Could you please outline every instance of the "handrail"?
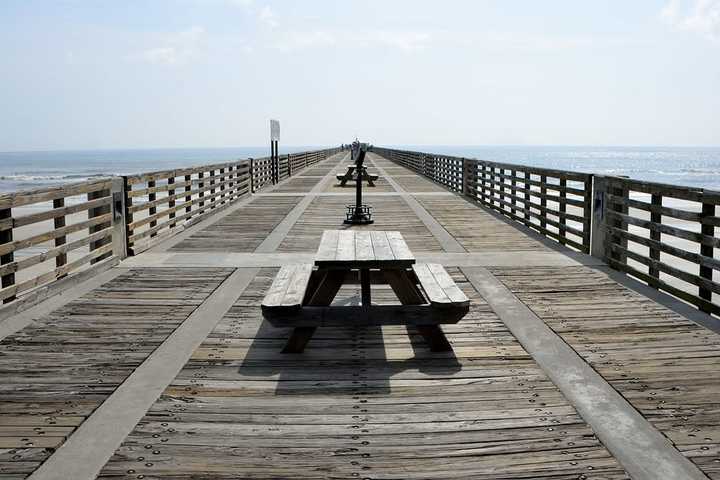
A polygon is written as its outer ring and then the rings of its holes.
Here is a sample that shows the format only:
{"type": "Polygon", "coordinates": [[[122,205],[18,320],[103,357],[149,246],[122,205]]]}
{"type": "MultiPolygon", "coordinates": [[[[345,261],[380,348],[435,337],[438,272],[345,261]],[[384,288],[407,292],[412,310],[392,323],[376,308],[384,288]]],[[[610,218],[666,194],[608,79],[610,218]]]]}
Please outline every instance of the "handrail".
{"type": "Polygon", "coordinates": [[[720,203],[720,192],[716,191],[586,173],[488,161],[422,152],[373,147],[375,153],[419,173],[472,200],[565,245],[603,260],[612,267],[695,306],[704,312],[720,316],[720,283],[713,279],[714,271],[720,271],[720,259],[714,258],[714,249],[720,248],[720,240],[714,230],[720,226],[720,218],[716,211],[720,203]]]}
{"type": "Polygon", "coordinates": [[[274,158],[249,159],[110,177],[10,193],[0,194],[0,304],[7,304],[0,308],[0,319],[28,307],[62,288],[113,266],[128,255],[136,255],[163,240],[182,231],[200,220],[229,206],[237,200],[285,179],[341,150],[341,147],[294,153],[274,158]]]}

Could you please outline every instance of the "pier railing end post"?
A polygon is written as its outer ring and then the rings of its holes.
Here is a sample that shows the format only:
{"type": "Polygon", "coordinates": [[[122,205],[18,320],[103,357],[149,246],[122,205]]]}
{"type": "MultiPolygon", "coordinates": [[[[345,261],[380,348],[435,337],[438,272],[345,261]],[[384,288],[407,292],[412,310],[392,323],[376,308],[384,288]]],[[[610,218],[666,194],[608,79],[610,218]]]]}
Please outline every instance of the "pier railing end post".
{"type": "Polygon", "coordinates": [[[252,195],[255,191],[254,186],[254,162],[253,158],[249,158],[249,172],[250,188],[250,192],[252,195]]]}
{"type": "Polygon", "coordinates": [[[112,214],[112,222],[111,220],[112,229],[113,255],[122,260],[127,257],[127,238],[128,232],[127,228],[126,207],[126,192],[127,177],[117,177],[112,180],[111,188],[112,214]]]}
{"type": "Polygon", "coordinates": [[[592,210],[591,214],[592,218],[590,230],[591,238],[590,252],[592,256],[605,261],[606,251],[605,239],[606,235],[606,210],[607,208],[605,194],[607,187],[607,182],[605,177],[601,175],[593,175],[592,184],[592,210]]]}

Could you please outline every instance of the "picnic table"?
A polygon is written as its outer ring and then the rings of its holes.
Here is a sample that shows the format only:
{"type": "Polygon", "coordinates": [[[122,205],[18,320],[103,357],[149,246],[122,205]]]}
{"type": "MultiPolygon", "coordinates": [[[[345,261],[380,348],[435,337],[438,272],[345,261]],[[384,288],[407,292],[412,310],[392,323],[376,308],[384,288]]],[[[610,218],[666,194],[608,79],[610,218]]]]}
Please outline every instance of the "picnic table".
{"type": "MultiPolygon", "coordinates": [[[[348,181],[356,179],[355,171],[357,167],[355,164],[347,165],[347,170],[345,174],[337,174],[336,177],[340,182],[340,186],[344,186],[348,181]]],[[[378,175],[374,174],[369,174],[366,168],[361,168],[360,171],[363,180],[367,181],[369,187],[374,187],[374,181],[378,180],[378,175]]]]}
{"type": "Polygon", "coordinates": [[[263,317],[275,327],[292,327],[293,331],[282,352],[289,353],[301,353],[319,326],[379,325],[413,325],[423,337],[432,351],[450,351],[451,347],[439,325],[457,322],[469,312],[469,300],[440,264],[418,264],[400,233],[396,231],[328,230],[323,233],[314,263],[286,265],[281,268],[261,305],[263,317]],[[345,306],[331,305],[342,284],[359,284],[361,288],[360,305],[345,306]],[[372,305],[371,284],[388,284],[399,300],[401,305],[372,305]]]}

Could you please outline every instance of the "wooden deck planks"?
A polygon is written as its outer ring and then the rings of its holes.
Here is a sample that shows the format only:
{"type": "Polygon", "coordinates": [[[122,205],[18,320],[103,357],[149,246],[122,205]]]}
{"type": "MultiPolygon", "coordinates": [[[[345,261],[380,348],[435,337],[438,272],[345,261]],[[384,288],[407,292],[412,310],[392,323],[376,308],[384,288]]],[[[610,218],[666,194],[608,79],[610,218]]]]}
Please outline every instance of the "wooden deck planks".
{"type": "Polygon", "coordinates": [[[345,206],[352,201],[352,197],[316,197],[293,227],[277,251],[286,252],[315,252],[318,248],[322,232],[329,229],[346,228],[371,231],[384,230],[398,230],[403,236],[412,252],[433,251],[442,251],[440,245],[427,228],[400,197],[368,197],[367,201],[373,206],[374,210],[373,218],[376,222],[371,225],[350,227],[341,225],[345,215],[345,206]]]}
{"type": "Polygon", "coordinates": [[[308,176],[298,176],[291,178],[285,183],[273,189],[273,192],[282,193],[290,192],[305,193],[309,192],[322,179],[318,177],[308,176]]]}
{"type": "MultiPolygon", "coordinates": [[[[104,468],[99,478],[209,478],[374,478],[382,479],[441,478],[555,478],[626,478],[624,473],[580,418],[458,272],[450,272],[474,302],[466,322],[444,328],[459,355],[430,354],[419,335],[404,328],[321,328],[303,356],[289,356],[277,352],[289,332],[263,324],[257,307],[278,269],[264,268],[104,468]]],[[[358,287],[342,288],[337,302],[357,302],[358,287]]],[[[392,296],[387,289],[377,297],[392,302],[392,296]]]]}
{"type": "Polygon", "coordinates": [[[711,478],[720,478],[720,380],[717,373],[720,362],[720,336],[689,321],[660,305],[620,285],[601,272],[587,267],[494,269],[492,272],[572,347],[620,393],[687,456],[711,478]]]}
{"type": "Polygon", "coordinates": [[[24,478],[33,471],[80,426],[85,419],[153,352],[233,270],[229,269],[194,269],[190,271],[179,269],[132,270],[59,309],[0,342],[0,479],[24,478]]]}
{"type": "Polygon", "coordinates": [[[550,250],[539,241],[529,236],[521,230],[495,217],[486,211],[457,196],[430,197],[426,196],[415,196],[414,198],[469,252],[509,251],[545,251],[550,250]]]}
{"type": "Polygon", "coordinates": [[[255,198],[248,205],[224,217],[217,222],[205,228],[179,243],[169,250],[176,252],[210,251],[215,252],[253,252],[269,234],[301,200],[303,196],[268,196],[255,198]]]}
{"type": "Polygon", "coordinates": [[[404,190],[411,192],[441,192],[448,191],[444,187],[426,178],[418,176],[405,176],[406,174],[399,176],[395,176],[389,172],[388,173],[404,190]]]}

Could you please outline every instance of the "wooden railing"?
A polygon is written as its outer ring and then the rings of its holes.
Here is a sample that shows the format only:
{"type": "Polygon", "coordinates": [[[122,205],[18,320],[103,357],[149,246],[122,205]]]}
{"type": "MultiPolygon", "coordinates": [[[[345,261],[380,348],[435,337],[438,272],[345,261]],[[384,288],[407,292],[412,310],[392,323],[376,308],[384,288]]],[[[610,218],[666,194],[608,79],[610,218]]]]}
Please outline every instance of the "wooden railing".
{"type": "Polygon", "coordinates": [[[720,247],[720,240],[715,234],[715,229],[720,226],[720,218],[716,214],[716,209],[720,202],[720,192],[613,177],[596,177],[596,195],[603,197],[603,229],[597,229],[598,235],[604,235],[603,256],[609,265],[644,281],[649,285],[667,292],[691,304],[708,313],[720,314],[716,295],[720,293],[720,284],[714,280],[714,272],[720,270],[720,260],[716,259],[714,250],[720,247]]]}
{"type": "Polygon", "coordinates": [[[1,280],[0,299],[4,303],[11,303],[25,293],[36,292],[35,300],[43,298],[48,291],[48,285],[61,279],[67,285],[77,273],[83,272],[83,279],[90,273],[108,268],[125,256],[123,214],[123,182],[121,178],[104,178],[86,182],[0,195],[0,276],[1,280]]]}
{"type": "Polygon", "coordinates": [[[465,160],[465,193],[471,198],[531,228],[544,235],[585,253],[590,253],[591,229],[592,175],[581,173],[483,161],[465,160]]]}
{"type": "Polygon", "coordinates": [[[293,153],[258,159],[251,159],[252,164],[251,169],[253,173],[253,183],[252,192],[257,191],[265,186],[274,184],[293,176],[298,171],[321,161],[336,153],[340,152],[343,148],[331,148],[322,150],[293,153]]]}
{"type": "Polygon", "coordinates": [[[165,238],[174,234],[193,224],[219,207],[226,206],[239,197],[250,193],[250,161],[242,161],[146,173],[125,177],[127,246],[129,254],[137,254],[165,238]]]}
{"type": "Polygon", "coordinates": [[[273,162],[271,157],[265,157],[257,159],[251,159],[252,185],[252,192],[258,191],[270,185],[274,184],[274,169],[273,162]]]}
{"type": "Polygon", "coordinates": [[[428,177],[544,235],[573,248],[600,258],[610,266],[695,306],[704,312],[720,315],[718,296],[720,292],[720,261],[715,251],[720,245],[715,229],[720,226],[720,217],[715,214],[720,201],[720,192],[612,177],[408,151],[373,147],[375,153],[428,177]],[[464,165],[459,172],[457,165],[464,165]]]}
{"type": "Polygon", "coordinates": [[[307,152],[303,152],[298,154],[292,154],[288,155],[291,174],[307,167],[307,152]]]}
{"type": "Polygon", "coordinates": [[[463,171],[463,159],[458,157],[420,152],[386,149],[378,147],[373,147],[373,151],[412,170],[424,175],[454,191],[462,191],[463,171]]]}
{"type": "Polygon", "coordinates": [[[281,181],[290,177],[291,176],[290,163],[289,155],[281,155],[278,160],[278,176],[277,181],[281,181]]]}
{"type": "Polygon", "coordinates": [[[586,253],[591,251],[591,234],[592,174],[555,170],[427,153],[373,147],[374,152],[427,177],[453,191],[462,193],[472,199],[561,243],[586,253]]]}
{"type": "Polygon", "coordinates": [[[127,255],[134,255],[179,232],[211,214],[225,208],[238,199],[275,183],[338,152],[339,148],[283,155],[275,163],[271,157],[97,179],[80,183],[0,195],[0,305],[0,320],[64,288],[114,265],[127,255]]]}

